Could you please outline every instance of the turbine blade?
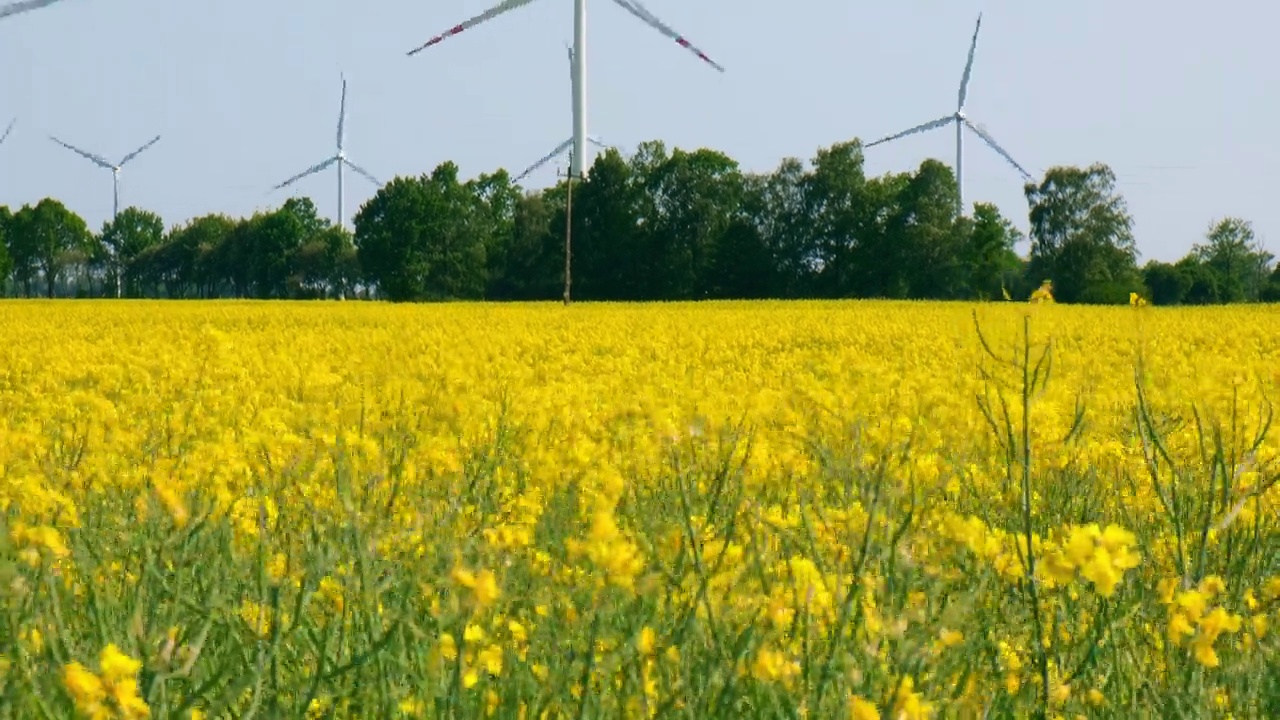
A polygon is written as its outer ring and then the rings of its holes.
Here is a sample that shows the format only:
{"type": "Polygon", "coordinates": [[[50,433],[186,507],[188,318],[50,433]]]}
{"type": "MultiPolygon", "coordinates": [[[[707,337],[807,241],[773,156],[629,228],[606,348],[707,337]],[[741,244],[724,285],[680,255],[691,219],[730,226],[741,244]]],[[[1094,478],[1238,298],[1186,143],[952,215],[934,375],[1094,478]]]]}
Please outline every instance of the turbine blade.
{"type": "Polygon", "coordinates": [[[967,127],[981,138],[988,145],[999,154],[1029,181],[1033,181],[1035,179],[1020,165],[995,141],[993,137],[984,130],[980,128],[966,118],[964,122],[967,127]]]}
{"type": "Polygon", "coordinates": [[[376,186],[382,187],[382,182],[380,181],[370,173],[352,162],[349,159],[343,158],[343,162],[345,165],[371,182],[376,186]]]}
{"type": "Polygon", "coordinates": [[[102,167],[110,170],[114,170],[115,166],[100,156],[77,148],[55,137],[50,136],[51,140],[76,153],[102,167]]]}
{"type": "Polygon", "coordinates": [[[693,53],[699,58],[717,70],[723,73],[725,69],[669,26],[664,23],[651,12],[643,6],[639,0],[615,0],[613,1],[637,18],[649,25],[663,35],[673,40],[679,45],[693,53]]]}
{"type": "Polygon", "coordinates": [[[546,155],[530,166],[512,181],[519,182],[551,160],[569,150],[573,143],[572,138],[558,145],[554,150],[546,155]]]}
{"type": "Polygon", "coordinates": [[[904,137],[942,127],[955,120],[954,115],[949,115],[938,119],[880,139],[868,144],[864,145],[864,148],[868,148],[904,137]]]}
{"type": "Polygon", "coordinates": [[[345,112],[347,88],[347,83],[343,74],[342,79],[342,89],[340,107],[340,112],[337,129],[337,148],[340,152],[343,149],[345,136],[344,130],[345,124],[345,112]]]}
{"type": "Polygon", "coordinates": [[[160,140],[160,136],[158,135],[150,141],[124,157],[119,164],[119,167],[123,167],[127,163],[155,144],[160,140]]]}
{"type": "Polygon", "coordinates": [[[981,24],[981,12],[978,17],[967,58],[966,64],[959,90],[958,99],[958,110],[963,110],[967,96],[967,87],[970,82],[975,55],[976,45],[981,24]]]}
{"type": "Polygon", "coordinates": [[[12,131],[14,126],[16,123],[16,118],[14,118],[8,125],[2,136],[0,134],[0,145],[5,141],[12,131]]]}
{"type": "Polygon", "coordinates": [[[467,20],[443,33],[432,38],[422,45],[406,53],[411,56],[425,49],[441,42],[464,31],[500,15],[532,3],[535,0],[504,0],[497,5],[479,15],[467,20]]]}
{"type": "Polygon", "coordinates": [[[59,0],[24,0],[26,1],[16,2],[0,7],[0,18],[2,18],[45,7],[53,4],[59,0]]]}
{"type": "Polygon", "coordinates": [[[310,175],[321,171],[331,166],[339,160],[338,156],[334,156],[300,173],[273,187],[272,190],[279,190],[301,179],[310,175]]]}
{"type": "Polygon", "coordinates": [[[587,139],[589,142],[598,147],[603,149],[607,149],[611,146],[608,145],[599,138],[595,136],[588,136],[587,139]]]}

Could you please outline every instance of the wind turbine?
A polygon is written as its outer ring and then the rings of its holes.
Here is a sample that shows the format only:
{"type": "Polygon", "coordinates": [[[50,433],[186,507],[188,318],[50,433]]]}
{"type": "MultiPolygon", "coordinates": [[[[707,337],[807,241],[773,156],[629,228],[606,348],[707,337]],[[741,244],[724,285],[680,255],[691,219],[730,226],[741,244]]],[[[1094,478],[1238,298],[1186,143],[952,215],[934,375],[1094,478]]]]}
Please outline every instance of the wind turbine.
{"type": "Polygon", "coordinates": [[[0,145],[2,145],[11,133],[13,128],[16,123],[16,118],[14,118],[8,125],[6,129],[2,135],[0,135],[0,145]]]}
{"type": "Polygon", "coordinates": [[[14,2],[0,7],[0,19],[51,5],[60,0],[25,0],[18,2],[14,2]]]}
{"type": "MultiPolygon", "coordinates": [[[[24,0],[20,2],[14,2],[0,7],[0,19],[6,18],[10,16],[45,7],[53,4],[60,0],[24,0]]],[[[0,144],[2,144],[12,130],[13,126],[16,121],[16,117],[9,125],[4,133],[0,138],[0,144]]]]}
{"type": "Polygon", "coordinates": [[[113,180],[113,219],[119,214],[119,190],[120,172],[125,165],[148,149],[160,140],[160,136],[158,135],[142,146],[124,156],[118,163],[114,164],[100,156],[77,148],[53,136],[50,139],[67,149],[89,160],[95,164],[112,172],[113,180]]]}
{"type": "MultiPolygon", "coordinates": [[[[113,224],[119,213],[119,188],[120,174],[122,167],[155,144],[161,139],[159,135],[142,146],[126,155],[118,163],[114,165],[102,157],[75,147],[55,137],[49,136],[53,141],[89,160],[100,167],[111,170],[113,178],[113,224]]],[[[115,286],[116,297],[120,297],[121,291],[121,281],[120,272],[116,271],[115,286]]],[[[119,268],[119,258],[115,257],[116,264],[119,268]]]]}
{"type": "Polygon", "coordinates": [[[957,109],[953,113],[867,144],[864,148],[868,148],[914,134],[925,132],[955,123],[956,135],[956,164],[955,171],[958,187],[958,214],[964,214],[963,187],[963,145],[964,131],[966,127],[1000,155],[1029,181],[1034,178],[1006,152],[982,126],[971,121],[964,111],[968,88],[972,73],[977,41],[982,18],[979,14],[959,89],[957,109]]]}
{"type": "MultiPolygon", "coordinates": [[[[513,180],[517,183],[547,163],[569,150],[573,146],[574,140],[571,136],[552,151],[527,168],[513,180]]],[[[574,54],[572,46],[567,46],[570,68],[571,87],[576,88],[577,80],[574,70],[574,54]]],[[[598,137],[588,135],[587,141],[600,148],[608,148],[598,137]]],[[[573,93],[576,97],[576,89],[573,93]]]]}
{"type": "Polygon", "coordinates": [[[345,221],[344,190],[344,164],[377,186],[381,186],[381,182],[368,172],[355,164],[346,156],[344,148],[345,140],[345,114],[347,87],[345,76],[341,76],[342,88],[340,111],[337,128],[336,154],[304,171],[275,186],[272,190],[278,190],[288,186],[306,177],[326,169],[333,165],[337,164],[338,212],[338,227],[344,227],[345,221]]]}
{"type": "MultiPolygon", "coordinates": [[[[570,173],[582,177],[585,168],[590,166],[587,150],[588,137],[587,132],[586,87],[587,70],[586,57],[586,0],[574,0],[574,39],[572,51],[573,65],[573,115],[574,131],[572,145],[570,173]]],[[[723,74],[724,68],[649,11],[639,0],[612,0],[635,17],[694,54],[723,74]]],[[[410,56],[475,26],[508,12],[532,3],[535,0],[503,0],[499,4],[429,40],[422,45],[408,52],[410,56]]]]}

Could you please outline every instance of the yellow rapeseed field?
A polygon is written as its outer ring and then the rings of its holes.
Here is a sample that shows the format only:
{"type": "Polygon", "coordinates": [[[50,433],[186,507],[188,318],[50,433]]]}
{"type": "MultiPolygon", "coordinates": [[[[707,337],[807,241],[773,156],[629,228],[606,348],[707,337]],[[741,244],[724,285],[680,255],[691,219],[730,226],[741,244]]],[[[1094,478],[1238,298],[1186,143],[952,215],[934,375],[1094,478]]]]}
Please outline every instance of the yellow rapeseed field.
{"type": "Polygon", "coordinates": [[[1032,303],[727,303],[652,305],[443,305],[66,301],[0,303],[0,717],[182,718],[313,717],[691,718],[1280,717],[1280,450],[1268,400],[1280,397],[1280,308],[1084,308],[1032,303]]]}

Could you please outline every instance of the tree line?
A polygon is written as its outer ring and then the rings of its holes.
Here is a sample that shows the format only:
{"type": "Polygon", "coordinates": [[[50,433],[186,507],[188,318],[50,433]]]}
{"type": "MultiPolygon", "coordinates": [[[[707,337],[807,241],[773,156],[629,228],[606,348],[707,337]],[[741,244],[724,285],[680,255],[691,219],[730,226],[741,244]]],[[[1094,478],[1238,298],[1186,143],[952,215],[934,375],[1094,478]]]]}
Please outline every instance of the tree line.
{"type": "Polygon", "coordinates": [[[629,158],[612,149],[599,155],[583,180],[526,192],[503,170],[464,181],[452,161],[418,177],[396,177],[358,210],[353,233],[321,217],[311,199],[290,198],[277,209],[240,219],[212,213],[169,228],[154,212],[129,206],[95,233],[73,212],[52,197],[14,211],[0,205],[0,286],[7,295],[63,297],[270,298],[381,298],[394,301],[559,299],[564,286],[566,233],[571,241],[573,299],[618,301],[783,298],[1024,299],[1048,279],[1059,302],[1124,303],[1134,291],[1160,305],[1280,301],[1280,270],[1246,219],[1227,218],[1211,223],[1203,241],[1178,263],[1139,262],[1131,216],[1109,166],[1056,167],[1025,187],[1030,227],[1028,239],[992,204],[977,202],[969,215],[957,215],[957,183],[951,167],[931,158],[912,171],[867,177],[859,140],[822,147],[808,163],[788,158],[770,173],[745,172],[727,155],[710,149],[668,151],[663,142],[645,142],[629,158]],[[1031,241],[1025,258],[1014,249],[1024,239],[1031,241]]]}

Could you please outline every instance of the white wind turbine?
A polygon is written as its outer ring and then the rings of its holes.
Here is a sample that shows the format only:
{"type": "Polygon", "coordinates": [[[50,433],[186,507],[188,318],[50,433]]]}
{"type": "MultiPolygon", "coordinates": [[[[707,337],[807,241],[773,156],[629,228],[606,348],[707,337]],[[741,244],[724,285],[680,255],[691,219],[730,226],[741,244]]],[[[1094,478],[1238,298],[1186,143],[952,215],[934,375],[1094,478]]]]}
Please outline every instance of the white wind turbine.
{"type": "Polygon", "coordinates": [[[275,186],[272,190],[278,190],[288,186],[308,176],[324,170],[333,165],[337,165],[337,195],[338,210],[337,215],[339,227],[345,227],[344,172],[345,165],[377,186],[381,186],[381,182],[368,172],[355,164],[345,155],[345,114],[347,87],[345,76],[341,76],[342,88],[340,111],[337,128],[336,154],[304,171],[275,186]]]}
{"type": "MultiPolygon", "coordinates": [[[[570,174],[583,178],[586,167],[590,166],[587,150],[588,137],[587,130],[586,87],[587,72],[586,53],[586,0],[574,0],[574,39],[572,51],[573,63],[573,115],[574,131],[572,143],[570,174]]],[[[724,68],[659,19],[638,0],[612,0],[635,17],[688,50],[720,72],[724,72],[724,68]]],[[[413,55],[446,39],[512,10],[531,4],[535,0],[504,0],[497,5],[433,38],[407,54],[413,55]]]]}
{"type": "MultiPolygon", "coordinates": [[[[571,137],[559,145],[552,151],[541,158],[515,178],[513,182],[517,183],[550,161],[558,157],[570,149],[575,140],[571,137]]],[[[577,82],[574,70],[574,54],[572,46],[567,47],[570,66],[570,72],[571,88],[576,88],[577,82]]],[[[596,146],[603,149],[608,147],[598,137],[589,135],[586,140],[596,146]]],[[[573,94],[576,96],[576,89],[573,94]]]]}
{"type": "MultiPolygon", "coordinates": [[[[14,2],[0,7],[0,19],[48,6],[60,0],[25,0],[20,2],[14,2]]],[[[0,144],[2,144],[12,130],[17,118],[9,123],[9,125],[4,133],[0,138],[0,144]]]]}
{"type": "Polygon", "coordinates": [[[60,0],[25,0],[18,2],[14,2],[0,7],[0,19],[25,12],[45,7],[53,4],[60,0]]]}
{"type": "MultiPolygon", "coordinates": [[[[116,164],[111,163],[101,156],[79,149],[55,137],[50,136],[53,141],[101,167],[111,171],[113,179],[113,222],[119,215],[119,190],[120,174],[122,167],[155,144],[161,139],[158,135],[150,141],[122,158],[120,162],[116,164]]],[[[117,270],[115,280],[115,296],[119,298],[122,291],[120,274],[117,270]]],[[[119,257],[114,257],[117,267],[119,267],[119,257]]]]}
{"type": "Polygon", "coordinates": [[[875,141],[864,146],[868,148],[914,134],[921,133],[955,123],[956,129],[956,164],[955,171],[958,187],[958,214],[964,214],[963,172],[963,143],[964,131],[966,127],[979,137],[1024,176],[1029,181],[1034,178],[1006,152],[982,126],[971,121],[964,111],[968,86],[971,77],[977,42],[982,16],[979,14],[959,89],[957,109],[952,113],[940,118],[875,141]]]}
{"type": "Polygon", "coordinates": [[[50,139],[67,149],[87,159],[97,165],[112,172],[113,180],[113,221],[119,212],[119,192],[120,172],[125,165],[148,149],[160,140],[160,136],[158,135],[142,146],[126,155],[117,163],[113,164],[101,156],[77,148],[53,136],[50,139]]]}

